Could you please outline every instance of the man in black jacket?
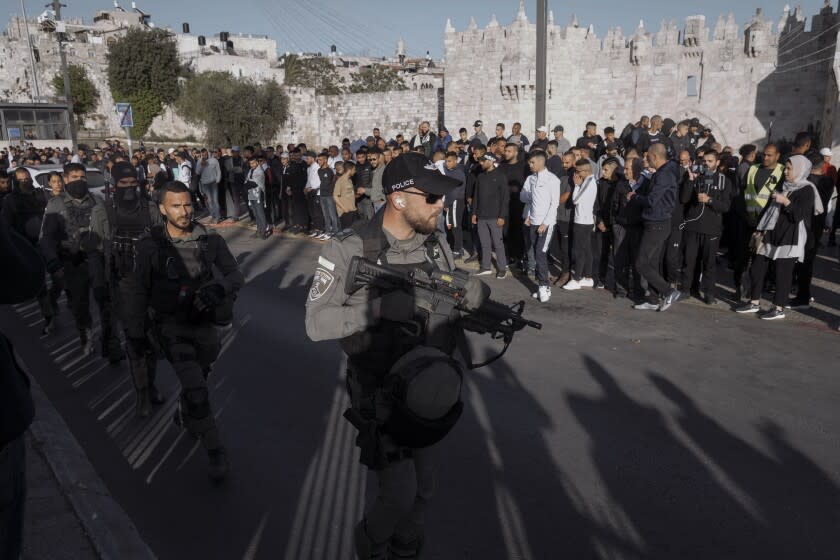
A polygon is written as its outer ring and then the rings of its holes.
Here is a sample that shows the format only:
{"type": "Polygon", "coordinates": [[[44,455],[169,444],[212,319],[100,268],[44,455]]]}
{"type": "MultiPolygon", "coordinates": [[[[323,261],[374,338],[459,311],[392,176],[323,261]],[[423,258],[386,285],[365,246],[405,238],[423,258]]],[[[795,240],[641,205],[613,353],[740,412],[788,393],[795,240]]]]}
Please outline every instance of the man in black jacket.
{"type": "Polygon", "coordinates": [[[504,174],[496,170],[496,157],[491,154],[485,154],[480,161],[484,173],[478,176],[477,184],[473,195],[472,214],[471,223],[477,226],[482,248],[481,261],[481,267],[478,275],[491,275],[491,251],[495,251],[497,262],[497,278],[505,278],[507,273],[507,263],[504,246],[502,232],[508,216],[510,191],[507,178],[504,174]]]}
{"type": "Polygon", "coordinates": [[[509,207],[506,213],[508,221],[503,231],[506,243],[506,254],[513,262],[522,262],[523,268],[527,268],[529,273],[533,273],[535,269],[535,262],[524,262],[525,252],[525,240],[523,211],[525,206],[520,200],[520,193],[527,177],[530,173],[526,163],[519,159],[520,152],[519,147],[513,143],[506,143],[504,150],[504,161],[499,164],[499,170],[505,175],[510,193],[509,198],[509,207]]]}
{"type": "Polygon", "coordinates": [[[463,262],[467,263],[476,262],[480,258],[481,245],[476,226],[472,225],[471,219],[474,196],[478,177],[484,172],[481,161],[487,150],[483,144],[476,144],[470,146],[469,150],[471,154],[467,159],[465,167],[465,174],[466,182],[465,186],[466,206],[468,210],[467,219],[471,233],[472,247],[472,255],[463,262]]]}
{"type": "Polygon", "coordinates": [[[680,171],[677,198],[672,214],[671,223],[671,232],[666,243],[664,265],[665,277],[671,284],[682,281],[682,274],[684,250],[684,237],[683,226],[685,207],[691,200],[694,187],[694,179],[698,176],[692,171],[693,161],[688,151],[684,151],[679,154],[678,160],[680,171]]]}
{"type": "Polygon", "coordinates": [[[372,219],[374,212],[374,206],[369,193],[372,181],[372,168],[370,164],[367,160],[368,152],[368,148],[361,148],[356,153],[356,172],[352,179],[356,192],[356,204],[359,217],[363,219],[372,219]]]}
{"type": "Polygon", "coordinates": [[[702,279],[705,303],[710,305],[715,304],[716,258],[723,227],[723,215],[730,210],[732,187],[730,180],[718,170],[719,156],[716,151],[707,151],[704,156],[704,172],[700,175],[691,175],[692,192],[690,202],[684,218],[685,242],[685,264],[682,280],[683,291],[690,289],[694,278],[695,268],[699,253],[702,260],[702,279]]]}
{"type": "Polygon", "coordinates": [[[662,131],[663,121],[662,117],[658,115],[654,115],[650,121],[650,129],[641,134],[637,143],[636,148],[641,156],[648,152],[651,146],[657,144],[662,144],[666,147],[668,158],[672,157],[674,153],[672,141],[662,131]]]}
{"type": "Polygon", "coordinates": [[[668,159],[666,147],[660,142],[649,147],[647,155],[649,165],[657,171],[652,176],[649,190],[644,194],[634,191],[627,194],[628,201],[635,197],[642,208],[643,232],[636,267],[640,275],[648,282],[651,292],[647,301],[635,306],[638,310],[653,310],[666,311],[679,297],[680,293],[661,276],[660,269],[665,242],[670,234],[671,219],[677,197],[679,170],[676,163],[668,159]]]}
{"type": "MultiPolygon", "coordinates": [[[[34,418],[34,406],[29,387],[29,379],[16,360],[11,342],[0,333],[0,499],[0,558],[16,559],[20,557],[22,545],[22,536],[26,487],[25,432],[34,418]]],[[[12,304],[24,302],[36,296],[44,284],[45,268],[38,251],[0,218],[0,252],[3,271],[15,270],[15,274],[3,274],[0,278],[0,304],[12,304]]]]}

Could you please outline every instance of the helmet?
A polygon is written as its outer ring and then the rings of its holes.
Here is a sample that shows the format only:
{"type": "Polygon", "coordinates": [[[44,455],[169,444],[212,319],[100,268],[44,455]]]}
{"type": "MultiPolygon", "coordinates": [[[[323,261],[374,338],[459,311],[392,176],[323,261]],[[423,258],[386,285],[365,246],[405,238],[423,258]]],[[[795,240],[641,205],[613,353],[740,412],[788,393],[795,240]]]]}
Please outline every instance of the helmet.
{"type": "Polygon", "coordinates": [[[454,426],[462,412],[461,389],[463,381],[463,370],[458,362],[436,348],[420,346],[406,353],[394,364],[385,380],[385,393],[391,402],[391,413],[383,429],[399,445],[414,448],[428,447],[441,440],[454,426]]]}

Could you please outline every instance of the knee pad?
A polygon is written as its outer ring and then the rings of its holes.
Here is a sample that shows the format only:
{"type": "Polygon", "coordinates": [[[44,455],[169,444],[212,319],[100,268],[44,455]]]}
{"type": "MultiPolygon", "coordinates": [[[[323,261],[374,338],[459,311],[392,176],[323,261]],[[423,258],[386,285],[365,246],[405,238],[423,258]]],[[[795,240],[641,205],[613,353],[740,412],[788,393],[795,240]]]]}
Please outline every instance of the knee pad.
{"type": "Polygon", "coordinates": [[[210,411],[209,394],[207,388],[196,388],[183,391],[182,402],[187,416],[193,419],[200,420],[205,418],[210,415],[210,411]]]}

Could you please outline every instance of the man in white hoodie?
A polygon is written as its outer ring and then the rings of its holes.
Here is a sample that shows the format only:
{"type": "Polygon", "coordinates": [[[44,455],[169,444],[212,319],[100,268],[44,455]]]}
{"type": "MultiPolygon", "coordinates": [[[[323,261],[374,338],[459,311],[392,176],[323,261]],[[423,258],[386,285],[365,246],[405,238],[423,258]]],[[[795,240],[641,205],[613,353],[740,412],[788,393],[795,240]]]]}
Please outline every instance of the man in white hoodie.
{"type": "Polygon", "coordinates": [[[573,179],[575,185],[572,195],[572,201],[575,207],[573,231],[573,237],[575,261],[573,278],[562,287],[567,290],[577,290],[583,287],[593,287],[592,270],[593,261],[591,243],[595,223],[594,208],[597,192],[597,183],[593,174],[592,163],[587,159],[579,159],[575,165],[573,179]]]}
{"type": "Polygon", "coordinates": [[[530,154],[528,162],[532,174],[527,179],[520,193],[520,199],[525,205],[523,217],[528,233],[526,240],[528,256],[533,252],[536,268],[536,277],[538,284],[538,291],[532,295],[543,303],[548,302],[551,295],[547,256],[555,224],[560,195],[560,181],[557,176],[546,169],[546,153],[539,150],[530,154]]]}

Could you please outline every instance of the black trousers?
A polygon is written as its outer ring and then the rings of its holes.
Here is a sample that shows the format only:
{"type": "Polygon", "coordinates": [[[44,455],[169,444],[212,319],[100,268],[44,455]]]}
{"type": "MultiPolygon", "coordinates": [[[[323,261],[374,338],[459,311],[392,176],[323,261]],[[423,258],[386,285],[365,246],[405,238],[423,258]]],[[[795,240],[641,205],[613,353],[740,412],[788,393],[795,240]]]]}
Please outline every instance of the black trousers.
{"type": "Polygon", "coordinates": [[[530,260],[532,254],[535,264],[535,269],[537,282],[539,286],[549,286],[549,278],[548,252],[554,228],[554,224],[550,224],[541,234],[538,232],[539,226],[531,225],[528,232],[527,245],[528,260],[530,260]]]}
{"type": "Polygon", "coordinates": [[[638,225],[631,225],[613,224],[613,252],[615,283],[615,291],[624,291],[629,294],[644,294],[643,281],[634,264],[638,256],[642,234],[642,227],[638,225]]]}
{"type": "Polygon", "coordinates": [[[445,221],[447,228],[447,238],[453,251],[457,253],[463,253],[464,221],[463,222],[465,201],[461,198],[454,198],[446,200],[446,208],[445,221]]]}
{"type": "Polygon", "coordinates": [[[558,221],[555,228],[556,234],[552,240],[551,253],[558,262],[562,272],[569,273],[571,270],[571,263],[572,257],[571,252],[570,223],[558,221]]]}
{"type": "Polygon", "coordinates": [[[796,262],[796,258],[778,259],[772,261],[766,257],[761,255],[756,255],[753,259],[750,269],[751,291],[751,299],[756,300],[760,299],[764,283],[765,276],[771,262],[775,263],[775,292],[773,302],[777,307],[783,307],[787,305],[790,291],[792,286],[794,266],[796,262]]]}
{"type": "MultiPolygon", "coordinates": [[[[613,239],[611,230],[604,231],[596,230],[593,234],[592,249],[594,261],[593,266],[594,275],[596,281],[607,285],[610,265],[612,259],[613,239]]],[[[614,285],[614,276],[612,281],[614,285]]]]}
{"type": "Polygon", "coordinates": [[[302,190],[297,190],[293,188],[290,203],[290,208],[292,219],[294,225],[305,229],[309,227],[309,208],[307,196],[303,192],[302,190]]]}
{"type": "Polygon", "coordinates": [[[579,281],[583,278],[591,278],[593,261],[592,252],[592,234],[593,224],[574,224],[573,228],[574,242],[575,270],[574,279],[579,281]]]}
{"type": "Polygon", "coordinates": [[[746,284],[747,288],[750,284],[749,276],[745,278],[752,256],[749,248],[750,239],[754,230],[744,219],[740,219],[735,223],[732,241],[733,245],[731,246],[729,251],[730,259],[733,269],[734,282],[736,293],[742,289],[746,284]]]}
{"type": "Polygon", "coordinates": [[[685,248],[685,266],[683,270],[682,285],[685,289],[689,289],[694,278],[696,264],[699,257],[702,262],[702,288],[706,296],[714,297],[716,281],[716,257],[720,242],[720,235],[712,235],[694,232],[686,232],[683,236],[685,248]]]}
{"type": "Polygon", "coordinates": [[[309,228],[313,230],[318,230],[323,231],[325,227],[325,222],[320,202],[320,195],[311,192],[306,195],[309,220],[309,228]]]}
{"type": "Polygon", "coordinates": [[[636,267],[640,275],[647,281],[649,286],[655,292],[650,295],[652,304],[668,291],[670,286],[660,273],[660,268],[666,243],[671,233],[670,222],[653,222],[644,224],[639,251],[636,261],[636,267]]]}
{"type": "Polygon", "coordinates": [[[684,235],[678,224],[677,226],[672,226],[670,234],[667,240],[664,265],[665,277],[670,283],[676,283],[680,281],[683,262],[683,247],[684,235]]]}

